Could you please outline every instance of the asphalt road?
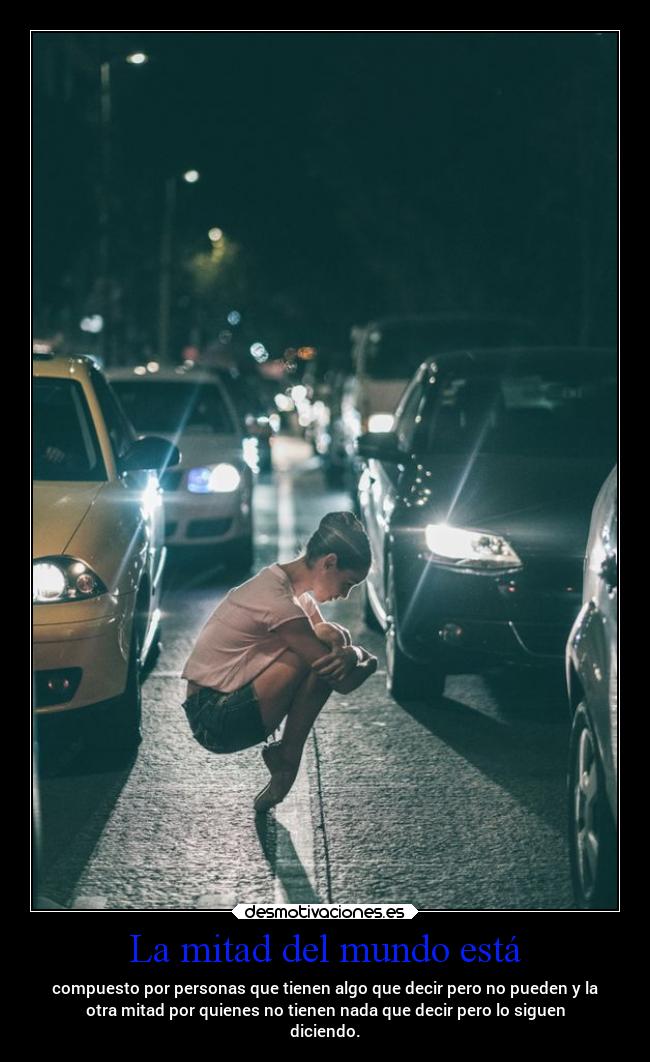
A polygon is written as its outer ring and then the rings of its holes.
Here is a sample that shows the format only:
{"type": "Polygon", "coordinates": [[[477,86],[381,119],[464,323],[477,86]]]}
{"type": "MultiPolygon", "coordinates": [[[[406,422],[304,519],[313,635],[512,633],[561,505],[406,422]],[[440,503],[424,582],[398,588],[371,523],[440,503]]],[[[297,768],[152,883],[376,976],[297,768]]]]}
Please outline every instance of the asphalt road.
{"type": "MultiPolygon", "coordinates": [[[[565,836],[565,770],[568,724],[561,677],[497,671],[486,677],[459,676],[448,679],[445,700],[435,707],[419,703],[397,704],[386,695],[383,638],[363,625],[360,590],[325,611],[351,629],[354,638],[380,657],[379,671],[355,694],[331,697],[308,743],[298,780],[286,802],[261,822],[253,816],[252,799],[268,778],[258,748],[227,757],[213,756],[193,741],[180,705],[185,687],[179,675],[198,630],[230,585],[226,573],[207,558],[192,566],[174,564],[167,573],[162,654],[144,684],[144,741],[130,765],[113,765],[92,757],[75,730],[57,728],[40,736],[41,869],[40,893],[66,908],[119,910],[214,909],[249,902],[409,902],[421,909],[506,910],[573,909],[565,836]]],[[[318,464],[302,442],[280,439],[275,474],[257,483],[255,500],[257,567],[294,557],[326,511],[351,507],[346,495],[325,490],[318,464]]]]}

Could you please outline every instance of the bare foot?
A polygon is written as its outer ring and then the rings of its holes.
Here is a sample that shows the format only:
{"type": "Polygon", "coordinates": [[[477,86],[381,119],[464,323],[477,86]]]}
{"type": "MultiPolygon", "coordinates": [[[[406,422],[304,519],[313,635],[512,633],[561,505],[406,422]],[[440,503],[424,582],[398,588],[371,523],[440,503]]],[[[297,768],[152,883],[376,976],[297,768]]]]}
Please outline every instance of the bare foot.
{"type": "Polygon", "coordinates": [[[290,790],[295,779],[295,772],[287,771],[280,771],[273,774],[269,782],[256,796],[254,802],[254,809],[256,814],[260,814],[266,812],[279,803],[284,799],[290,790]]]}

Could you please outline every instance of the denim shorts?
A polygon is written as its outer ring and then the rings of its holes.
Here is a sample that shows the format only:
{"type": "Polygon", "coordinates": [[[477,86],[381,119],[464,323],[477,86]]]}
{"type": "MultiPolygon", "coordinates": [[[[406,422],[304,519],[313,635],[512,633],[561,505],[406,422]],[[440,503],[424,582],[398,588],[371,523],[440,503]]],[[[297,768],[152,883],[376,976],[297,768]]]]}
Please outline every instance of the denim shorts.
{"type": "Polygon", "coordinates": [[[251,747],[264,741],[267,735],[262,721],[259,704],[253,685],[250,683],[229,694],[208,688],[202,688],[189,697],[183,704],[193,735],[204,748],[215,753],[232,753],[251,747]]]}

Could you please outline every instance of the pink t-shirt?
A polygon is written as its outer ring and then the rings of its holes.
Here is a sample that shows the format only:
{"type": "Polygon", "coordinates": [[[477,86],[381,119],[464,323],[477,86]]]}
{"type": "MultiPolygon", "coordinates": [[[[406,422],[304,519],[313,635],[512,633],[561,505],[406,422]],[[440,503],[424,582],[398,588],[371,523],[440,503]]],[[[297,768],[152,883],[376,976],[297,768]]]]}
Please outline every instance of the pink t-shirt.
{"type": "Polygon", "coordinates": [[[290,620],[308,618],[313,624],[320,620],[318,607],[309,592],[296,598],[289,578],[277,563],[263,569],[255,576],[241,585],[233,588],[219,604],[205,624],[182,673],[182,677],[194,683],[227,693],[235,691],[252,681],[286,650],[286,645],[276,633],[279,627],[290,620]]]}

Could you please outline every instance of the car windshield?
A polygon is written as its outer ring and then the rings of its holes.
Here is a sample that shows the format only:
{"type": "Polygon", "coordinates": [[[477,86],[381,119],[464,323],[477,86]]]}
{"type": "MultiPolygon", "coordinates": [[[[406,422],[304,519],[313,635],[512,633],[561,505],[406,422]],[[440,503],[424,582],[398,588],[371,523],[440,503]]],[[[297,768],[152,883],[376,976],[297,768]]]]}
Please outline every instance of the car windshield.
{"type": "Polygon", "coordinates": [[[449,453],[467,455],[474,453],[504,454],[545,457],[550,456],[584,457],[609,455],[615,460],[617,440],[617,384],[614,364],[601,358],[575,360],[568,351],[564,357],[555,357],[534,364],[526,360],[504,366],[503,371],[491,373],[459,372],[441,372],[435,386],[434,399],[422,417],[417,448],[424,453],[449,453]]]}
{"type": "Polygon", "coordinates": [[[188,434],[237,434],[238,429],[217,385],[170,381],[125,381],[111,380],[112,387],[117,393],[125,411],[139,433],[188,434]]]}
{"type": "Polygon", "coordinates": [[[33,479],[44,481],[105,481],[107,477],[96,434],[82,387],[77,381],[52,378],[35,378],[33,390],[33,479]]]}
{"type": "Polygon", "coordinates": [[[463,349],[518,346],[535,343],[534,326],[527,322],[507,319],[461,319],[406,320],[376,324],[369,332],[364,343],[365,357],[365,370],[369,376],[378,379],[409,379],[424,360],[442,352],[463,349]]]}

